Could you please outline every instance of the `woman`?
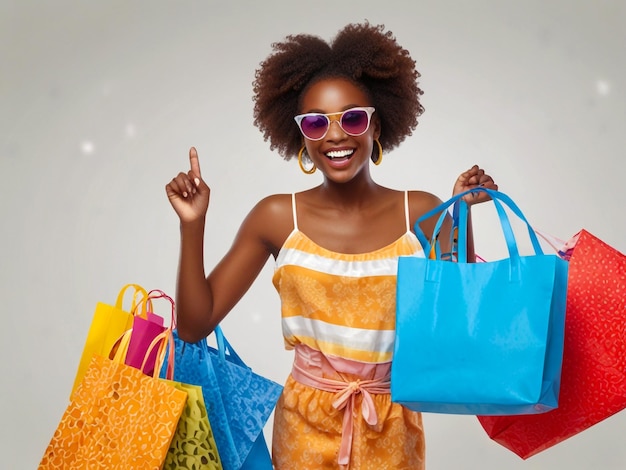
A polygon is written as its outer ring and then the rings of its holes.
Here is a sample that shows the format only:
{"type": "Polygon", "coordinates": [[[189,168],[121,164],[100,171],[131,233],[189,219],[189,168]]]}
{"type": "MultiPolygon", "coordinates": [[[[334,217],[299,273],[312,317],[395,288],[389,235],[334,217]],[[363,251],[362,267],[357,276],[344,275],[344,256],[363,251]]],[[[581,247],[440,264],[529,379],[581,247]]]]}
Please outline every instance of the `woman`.
{"type": "MultiPolygon", "coordinates": [[[[389,379],[395,322],[395,272],[398,256],[424,256],[412,228],[418,217],[441,203],[438,197],[423,191],[396,191],[375,183],[370,173],[370,163],[380,164],[386,151],[398,146],[416,126],[422,110],[414,60],[383,27],[366,24],[347,25],[330,43],[309,35],[288,36],[285,41],[274,45],[274,52],[259,66],[254,84],[256,124],[270,143],[286,160],[297,156],[301,169],[307,173],[319,170],[324,178],[320,185],[293,195],[279,194],[262,199],[245,218],[229,251],[206,278],[203,263],[204,225],[210,190],[202,178],[196,149],[190,149],[190,171],[177,175],[166,187],[167,195],[181,222],[181,252],[177,286],[178,336],[193,343],[206,337],[244,295],[271,255],[277,261],[273,282],[281,297],[283,330],[286,347],[295,350],[294,366],[274,413],[273,460],[276,469],[419,469],[424,467],[424,439],[421,416],[390,401],[389,379]]],[[[453,189],[453,195],[479,185],[496,190],[498,185],[476,165],[459,176],[453,189]]],[[[446,250],[452,224],[448,220],[442,232],[442,250],[446,250]]],[[[428,219],[420,227],[430,237],[436,220],[428,219]]],[[[482,192],[468,201],[469,205],[486,199],[482,192]]]]}

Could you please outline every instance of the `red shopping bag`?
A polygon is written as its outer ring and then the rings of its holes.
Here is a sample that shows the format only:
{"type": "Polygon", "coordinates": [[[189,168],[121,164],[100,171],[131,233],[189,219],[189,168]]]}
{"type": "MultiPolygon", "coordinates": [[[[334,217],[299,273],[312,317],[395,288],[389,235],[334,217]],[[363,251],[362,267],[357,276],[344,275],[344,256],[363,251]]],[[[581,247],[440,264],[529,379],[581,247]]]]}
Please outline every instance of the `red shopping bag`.
{"type": "Polygon", "coordinates": [[[510,416],[477,416],[480,423],[490,437],[522,458],[526,459],[571,437],[626,408],[626,256],[583,229],[570,253],[564,349],[559,404],[558,408],[543,414],[510,416]]]}

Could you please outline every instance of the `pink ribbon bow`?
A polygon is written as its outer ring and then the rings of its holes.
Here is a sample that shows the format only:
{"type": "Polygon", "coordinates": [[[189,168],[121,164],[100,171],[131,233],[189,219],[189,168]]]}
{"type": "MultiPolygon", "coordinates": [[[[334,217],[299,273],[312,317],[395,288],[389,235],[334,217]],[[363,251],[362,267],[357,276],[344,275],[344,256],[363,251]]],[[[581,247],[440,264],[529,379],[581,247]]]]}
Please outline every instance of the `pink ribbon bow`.
{"type": "Polygon", "coordinates": [[[378,417],[371,394],[390,394],[390,381],[389,377],[367,380],[359,380],[348,382],[330,379],[312,374],[311,372],[298,365],[296,360],[293,365],[292,376],[299,383],[321,390],[336,393],[332,405],[336,410],[344,410],[342,429],[342,437],[338,459],[338,463],[343,469],[349,465],[352,446],[355,411],[355,396],[360,393],[362,395],[361,414],[368,425],[373,426],[378,425],[378,417]]]}

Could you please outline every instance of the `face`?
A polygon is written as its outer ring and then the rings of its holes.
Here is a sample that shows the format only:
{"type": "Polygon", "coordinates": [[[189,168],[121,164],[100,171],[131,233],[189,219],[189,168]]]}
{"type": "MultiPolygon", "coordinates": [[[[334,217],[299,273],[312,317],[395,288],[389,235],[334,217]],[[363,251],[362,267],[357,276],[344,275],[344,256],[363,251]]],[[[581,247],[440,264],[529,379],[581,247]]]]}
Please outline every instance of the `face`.
{"type": "MultiPolygon", "coordinates": [[[[330,117],[331,121],[326,134],[318,140],[313,140],[303,137],[308,155],[320,171],[324,173],[326,178],[338,182],[347,182],[360,175],[369,177],[369,163],[375,141],[380,135],[380,124],[375,112],[371,117],[369,128],[361,135],[350,135],[355,133],[352,127],[351,116],[344,116],[343,129],[338,120],[340,114],[330,117]]],[[[311,86],[302,97],[302,103],[300,113],[322,113],[326,114],[339,113],[355,107],[361,108],[372,107],[371,103],[364,91],[346,79],[327,79],[318,82],[311,86]]]]}

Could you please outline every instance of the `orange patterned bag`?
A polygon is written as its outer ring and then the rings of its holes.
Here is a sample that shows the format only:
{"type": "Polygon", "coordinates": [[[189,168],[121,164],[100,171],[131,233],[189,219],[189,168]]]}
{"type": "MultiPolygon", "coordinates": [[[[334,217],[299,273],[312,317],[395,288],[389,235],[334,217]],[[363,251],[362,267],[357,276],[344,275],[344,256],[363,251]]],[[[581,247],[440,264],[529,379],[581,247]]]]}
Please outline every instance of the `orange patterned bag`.
{"type": "MultiPolygon", "coordinates": [[[[70,402],[47,448],[39,466],[40,470],[57,469],[90,470],[96,468],[104,468],[108,470],[159,469],[163,465],[187,399],[187,393],[158,378],[158,373],[168,345],[174,345],[170,328],[154,341],[146,355],[150,354],[151,348],[160,343],[157,359],[158,366],[154,377],[143,374],[141,370],[124,364],[125,353],[128,347],[129,335],[125,335],[113,360],[99,355],[94,356],[82,380],[71,397],[70,402]]],[[[168,367],[168,379],[172,379],[173,367],[168,367]]]]}
{"type": "Polygon", "coordinates": [[[559,408],[543,414],[515,416],[478,416],[480,423],[491,438],[525,459],[553,446],[626,408],[626,256],[583,229],[572,240],[576,244],[569,250],[561,250],[560,255],[566,259],[570,256],[568,282],[564,351],[559,402],[559,408]]]}

